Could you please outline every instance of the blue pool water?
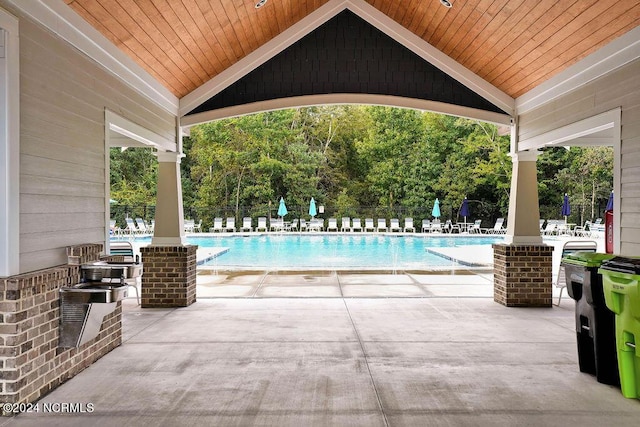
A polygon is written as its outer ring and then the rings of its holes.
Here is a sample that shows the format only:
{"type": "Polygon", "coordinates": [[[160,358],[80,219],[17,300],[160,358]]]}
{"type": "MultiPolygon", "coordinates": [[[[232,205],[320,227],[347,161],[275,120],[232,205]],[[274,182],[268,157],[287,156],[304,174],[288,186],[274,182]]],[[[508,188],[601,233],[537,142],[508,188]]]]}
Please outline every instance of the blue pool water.
{"type": "Polygon", "coordinates": [[[386,235],[284,235],[188,237],[188,242],[203,247],[227,248],[229,250],[204,263],[209,266],[245,269],[249,268],[264,269],[274,268],[285,269],[301,268],[306,269],[343,269],[421,269],[427,267],[450,266],[456,263],[437,255],[428,253],[426,248],[448,247],[472,245],[489,245],[496,242],[502,241],[502,237],[391,236],[386,235]]]}

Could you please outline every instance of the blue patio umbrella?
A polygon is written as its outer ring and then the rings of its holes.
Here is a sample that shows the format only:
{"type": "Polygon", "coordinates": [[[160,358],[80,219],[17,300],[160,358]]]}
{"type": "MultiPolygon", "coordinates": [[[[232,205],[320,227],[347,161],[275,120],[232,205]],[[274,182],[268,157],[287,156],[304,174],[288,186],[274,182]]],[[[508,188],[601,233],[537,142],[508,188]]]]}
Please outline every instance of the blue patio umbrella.
{"type": "Polygon", "coordinates": [[[460,215],[463,216],[464,220],[464,223],[466,223],[466,217],[471,215],[470,214],[469,207],[467,197],[465,197],[461,205],[460,210],[460,215]]]}
{"type": "Polygon", "coordinates": [[[606,206],[605,211],[612,211],[613,209],[613,205],[614,201],[613,200],[614,196],[613,191],[612,191],[609,196],[609,198],[606,206]]]}
{"type": "Polygon", "coordinates": [[[277,214],[281,217],[284,217],[288,212],[283,198],[281,197],[279,206],[277,214]]]}
{"type": "Polygon", "coordinates": [[[440,205],[438,198],[436,198],[434,204],[432,211],[432,216],[436,218],[438,218],[441,216],[440,205]]]}
{"type": "Polygon", "coordinates": [[[316,203],[314,199],[315,198],[311,198],[309,209],[309,214],[311,217],[315,217],[317,214],[316,203]]]}
{"type": "Polygon", "coordinates": [[[563,201],[562,209],[561,213],[565,218],[565,223],[567,220],[567,216],[571,215],[571,211],[568,194],[566,193],[565,193],[563,201]]]}

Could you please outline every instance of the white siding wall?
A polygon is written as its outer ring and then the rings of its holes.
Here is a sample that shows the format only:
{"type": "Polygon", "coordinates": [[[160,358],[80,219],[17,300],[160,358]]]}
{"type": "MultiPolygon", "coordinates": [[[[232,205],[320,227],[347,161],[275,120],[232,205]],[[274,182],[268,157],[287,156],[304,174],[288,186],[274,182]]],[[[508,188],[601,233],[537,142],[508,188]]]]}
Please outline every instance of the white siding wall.
{"type": "Polygon", "coordinates": [[[175,117],[155,106],[68,44],[27,18],[20,18],[21,139],[20,184],[20,272],[26,272],[66,263],[66,247],[73,244],[104,242],[105,224],[105,171],[104,112],[106,108],[170,140],[175,140],[175,117]]]}
{"type": "Polygon", "coordinates": [[[622,108],[621,123],[621,187],[620,191],[621,203],[620,209],[621,245],[620,254],[625,255],[640,255],[640,77],[640,62],[638,60],[621,68],[617,71],[536,110],[527,113],[519,117],[520,130],[519,139],[523,140],[618,107],[622,108]]]}

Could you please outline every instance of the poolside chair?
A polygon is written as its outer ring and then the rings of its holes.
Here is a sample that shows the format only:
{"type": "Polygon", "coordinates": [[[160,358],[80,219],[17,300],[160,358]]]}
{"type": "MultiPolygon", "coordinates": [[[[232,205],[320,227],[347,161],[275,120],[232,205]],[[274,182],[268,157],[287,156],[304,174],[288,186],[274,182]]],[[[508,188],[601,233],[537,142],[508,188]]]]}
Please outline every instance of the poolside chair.
{"type": "Polygon", "coordinates": [[[414,232],[416,231],[413,222],[413,218],[407,217],[405,220],[404,224],[405,224],[404,228],[404,232],[410,232],[408,231],[414,232]]]}
{"type": "Polygon", "coordinates": [[[289,225],[285,228],[289,231],[297,231],[298,229],[299,220],[297,219],[293,219],[289,225]]]}
{"type": "Polygon", "coordinates": [[[422,222],[421,232],[426,233],[426,232],[430,232],[431,226],[431,221],[428,219],[423,219],[422,222]]]}
{"type": "Polygon", "coordinates": [[[371,218],[365,218],[365,222],[364,231],[375,231],[374,220],[371,218]]]}
{"type": "Polygon", "coordinates": [[[135,221],[138,228],[140,234],[148,234],[150,233],[145,223],[142,218],[135,218],[135,221]]]}
{"type": "Polygon", "coordinates": [[[300,217],[299,224],[299,231],[306,231],[307,229],[307,223],[305,219],[301,218],[300,217]]]}
{"type": "Polygon", "coordinates": [[[127,234],[134,235],[136,235],[141,234],[134,221],[132,218],[127,218],[125,219],[127,226],[124,230],[127,234]]]}
{"type": "Polygon", "coordinates": [[[544,225],[546,220],[544,219],[540,219],[539,222],[539,226],[541,234],[544,229],[544,225]]]}
{"type": "Polygon", "coordinates": [[[122,229],[117,225],[116,220],[110,220],[110,235],[117,236],[121,234],[122,233],[122,229]]]}
{"type": "Polygon", "coordinates": [[[324,219],[318,218],[312,218],[307,228],[310,231],[323,231],[324,227],[324,219]]]}
{"type": "Polygon", "coordinates": [[[541,234],[543,235],[547,235],[548,236],[556,234],[557,226],[557,224],[555,220],[548,220],[546,225],[544,229],[541,234]]]}
{"type": "MultiPolygon", "coordinates": [[[[580,251],[593,252],[597,252],[597,241],[568,241],[563,244],[561,257],[565,257],[569,253],[580,251]]],[[[567,285],[566,280],[566,275],[564,269],[564,267],[561,263],[554,283],[555,288],[560,288],[560,293],[558,297],[558,301],[555,305],[559,306],[562,298],[562,294],[567,285]]]]}
{"type": "Polygon", "coordinates": [[[351,230],[351,222],[349,217],[342,217],[341,224],[341,232],[350,232],[351,230]]]}
{"type": "Polygon", "coordinates": [[[591,235],[591,221],[587,220],[584,224],[583,226],[577,226],[573,231],[575,236],[580,237],[590,237],[591,235]]]}
{"type": "Polygon", "coordinates": [[[224,230],[227,232],[234,232],[236,231],[235,224],[235,217],[227,217],[226,221],[226,225],[224,230]]]}
{"type": "Polygon", "coordinates": [[[504,218],[498,218],[495,223],[493,228],[487,229],[483,229],[484,232],[488,234],[505,234],[506,230],[503,226],[504,222],[504,218]]]}
{"type": "Polygon", "coordinates": [[[396,231],[398,232],[402,231],[402,230],[400,226],[399,219],[395,218],[392,218],[390,221],[389,231],[392,232],[396,231]]]}
{"type": "Polygon", "coordinates": [[[284,229],[284,220],[281,218],[272,219],[270,221],[270,230],[273,231],[283,231],[284,229]]]}
{"type": "MultiPolygon", "coordinates": [[[[119,241],[117,242],[110,242],[109,247],[109,256],[122,256],[122,262],[135,262],[135,257],[133,247],[130,242],[119,241]]],[[[136,278],[125,279],[125,284],[129,287],[133,288],[136,293],[136,297],[138,305],[140,305],[140,293],[137,286],[140,279],[136,278]]]]}
{"type": "Polygon", "coordinates": [[[327,231],[333,231],[337,232],[339,229],[338,230],[337,219],[335,218],[329,218],[328,220],[328,224],[326,230],[327,231]]]}
{"type": "Polygon", "coordinates": [[[457,224],[453,224],[451,220],[446,220],[444,227],[444,230],[449,233],[453,233],[454,230],[456,230],[458,234],[461,232],[460,226],[457,224]]]}
{"type": "Polygon", "coordinates": [[[378,218],[377,222],[377,226],[376,230],[377,232],[386,231],[384,232],[388,231],[386,220],[385,218],[378,218]]]}
{"type": "Polygon", "coordinates": [[[224,231],[223,222],[223,218],[221,217],[215,217],[213,227],[212,227],[208,230],[211,232],[222,232],[224,231]]]}
{"type": "Polygon", "coordinates": [[[193,219],[185,219],[184,222],[184,229],[186,233],[192,233],[194,232],[195,222],[193,219]]]}
{"type": "Polygon", "coordinates": [[[241,231],[245,231],[247,230],[250,232],[254,231],[253,230],[251,217],[244,217],[241,229],[241,231]]]}
{"type": "Polygon", "coordinates": [[[361,219],[359,218],[355,218],[352,220],[351,231],[355,232],[356,231],[362,232],[361,219]]]}
{"type": "Polygon", "coordinates": [[[195,232],[199,232],[201,231],[202,221],[201,219],[197,224],[194,223],[193,231],[195,232]]]}
{"type": "Polygon", "coordinates": [[[471,233],[476,234],[480,234],[482,233],[481,224],[481,220],[475,220],[473,224],[469,227],[468,231],[471,235],[471,233]]]}
{"type": "Polygon", "coordinates": [[[436,219],[437,220],[432,221],[430,227],[430,233],[438,232],[442,232],[442,225],[440,221],[436,219]]]}
{"type": "Polygon", "coordinates": [[[267,225],[267,221],[266,217],[258,217],[258,223],[256,228],[255,229],[256,232],[262,230],[266,232],[268,231],[267,225]]]}

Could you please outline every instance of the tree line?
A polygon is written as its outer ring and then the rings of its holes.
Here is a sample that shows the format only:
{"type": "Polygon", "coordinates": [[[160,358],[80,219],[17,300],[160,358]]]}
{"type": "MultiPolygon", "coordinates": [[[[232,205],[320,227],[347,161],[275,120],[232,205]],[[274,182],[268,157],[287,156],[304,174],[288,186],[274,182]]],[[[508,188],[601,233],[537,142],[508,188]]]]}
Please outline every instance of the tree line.
{"type": "MultiPolygon", "coordinates": [[[[470,203],[472,219],[483,219],[489,227],[497,217],[507,217],[512,163],[509,154],[509,136],[501,135],[495,125],[446,115],[386,107],[351,105],[339,105],[280,110],[221,120],[193,127],[184,142],[185,157],[182,162],[183,197],[186,217],[202,220],[204,229],[212,224],[214,217],[277,216],[278,202],[282,196],[292,217],[308,217],[307,211],[311,197],[324,209],[323,217],[413,217],[417,220],[430,217],[435,198],[439,199],[443,219],[459,220],[459,206],[466,195],[470,203]]],[[[573,210],[570,220],[577,223],[600,216],[612,187],[613,155],[610,147],[569,148],[545,148],[538,160],[538,175],[541,218],[559,218],[563,193],[569,193],[573,210]]],[[[116,216],[152,216],[155,203],[156,162],[150,149],[131,148],[126,150],[111,149],[111,198],[118,202],[112,208],[116,216]]]]}

